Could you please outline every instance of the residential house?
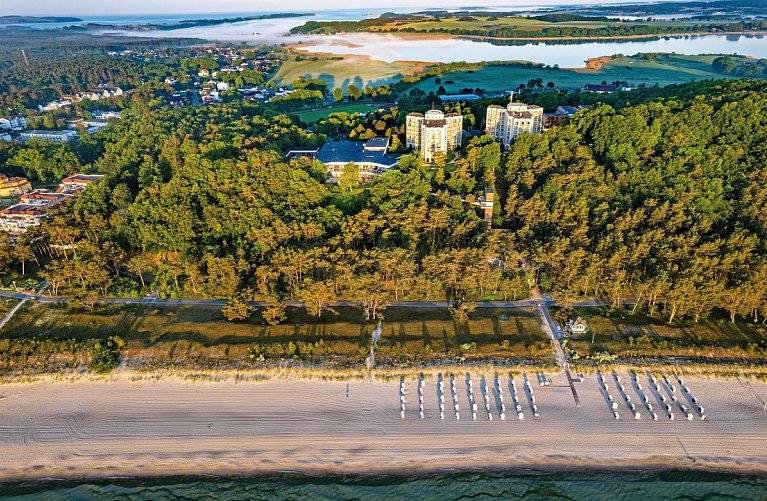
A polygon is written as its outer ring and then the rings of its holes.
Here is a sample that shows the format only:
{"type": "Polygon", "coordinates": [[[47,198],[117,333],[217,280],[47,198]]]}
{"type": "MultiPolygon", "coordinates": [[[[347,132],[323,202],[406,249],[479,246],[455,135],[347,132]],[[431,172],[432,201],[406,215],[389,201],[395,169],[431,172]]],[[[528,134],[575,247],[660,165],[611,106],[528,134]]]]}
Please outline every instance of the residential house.
{"type": "Polygon", "coordinates": [[[17,204],[0,211],[0,230],[13,234],[23,233],[28,229],[35,226],[39,226],[44,218],[48,216],[46,208],[23,204],[17,204]]]}
{"type": "Polygon", "coordinates": [[[588,108],[585,106],[580,106],[576,107],[564,105],[560,105],[554,114],[550,113],[544,114],[544,129],[548,129],[555,126],[561,125],[566,120],[582,109],[588,108]]]}
{"type": "Polygon", "coordinates": [[[18,177],[9,177],[0,173],[0,198],[16,197],[32,191],[32,185],[26,178],[18,177]]]}
{"type": "Polygon", "coordinates": [[[617,89],[615,85],[595,84],[586,84],[583,90],[587,92],[602,93],[607,93],[607,94],[616,92],[617,89]]]}
{"type": "Polygon", "coordinates": [[[103,178],[103,175],[74,174],[63,179],[60,186],[64,191],[69,190],[77,190],[84,189],[91,184],[97,182],[103,178]]]}
{"type": "Polygon", "coordinates": [[[574,320],[570,320],[566,323],[565,328],[566,331],[571,334],[578,335],[587,333],[589,329],[587,323],[580,317],[578,317],[574,320]]]}
{"type": "Polygon", "coordinates": [[[99,110],[95,110],[91,113],[94,119],[100,119],[107,120],[111,118],[121,119],[122,115],[122,111],[111,111],[99,110]]]}
{"type": "Polygon", "coordinates": [[[38,105],[38,109],[41,113],[46,112],[54,111],[68,107],[72,107],[73,101],[68,99],[63,99],[61,100],[53,101],[45,105],[38,105]]]}
{"type": "Polygon", "coordinates": [[[109,125],[109,120],[105,119],[93,118],[84,121],[86,127],[99,129],[105,127],[109,125]]]}

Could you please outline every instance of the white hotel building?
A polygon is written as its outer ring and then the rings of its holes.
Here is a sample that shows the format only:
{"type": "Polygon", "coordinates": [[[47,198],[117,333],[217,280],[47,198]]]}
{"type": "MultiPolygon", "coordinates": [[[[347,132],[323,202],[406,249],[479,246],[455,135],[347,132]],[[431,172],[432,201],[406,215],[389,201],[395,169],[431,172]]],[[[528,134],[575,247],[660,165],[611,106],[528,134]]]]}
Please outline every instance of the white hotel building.
{"type": "Polygon", "coordinates": [[[418,113],[410,113],[406,120],[406,145],[420,151],[422,158],[427,162],[433,162],[438,151],[446,154],[449,150],[455,149],[461,145],[463,135],[462,126],[462,116],[454,113],[446,114],[437,110],[430,110],[424,114],[418,113]]]}
{"type": "Polygon", "coordinates": [[[522,132],[541,133],[543,128],[543,107],[521,103],[510,102],[505,108],[497,105],[492,105],[487,108],[486,127],[487,134],[492,136],[501,142],[507,149],[513,140],[522,132]]]}

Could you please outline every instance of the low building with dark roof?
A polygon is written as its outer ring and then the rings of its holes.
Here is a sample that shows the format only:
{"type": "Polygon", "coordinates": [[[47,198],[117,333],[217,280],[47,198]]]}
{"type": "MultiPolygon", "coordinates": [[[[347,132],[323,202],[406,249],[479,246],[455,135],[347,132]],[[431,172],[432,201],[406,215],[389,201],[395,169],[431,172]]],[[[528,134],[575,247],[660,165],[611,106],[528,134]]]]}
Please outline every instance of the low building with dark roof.
{"type": "Polygon", "coordinates": [[[327,168],[331,181],[337,182],[347,164],[354,163],[359,167],[361,180],[368,181],[380,174],[396,166],[400,156],[388,153],[388,138],[374,138],[386,140],[385,147],[381,141],[374,141],[370,140],[366,143],[355,141],[329,141],[320,149],[316,156],[327,168]]]}
{"type": "Polygon", "coordinates": [[[555,113],[544,114],[544,129],[548,129],[562,124],[566,120],[582,109],[588,108],[585,106],[581,105],[577,107],[565,105],[559,105],[555,113]]]}
{"type": "Polygon", "coordinates": [[[587,84],[584,88],[585,92],[604,93],[614,93],[617,89],[615,85],[587,84]]]}
{"type": "Polygon", "coordinates": [[[364,146],[364,150],[370,152],[380,151],[384,152],[384,153],[388,151],[390,140],[386,137],[376,137],[367,140],[364,146]]]}
{"type": "Polygon", "coordinates": [[[285,157],[289,161],[298,160],[302,158],[307,158],[311,160],[315,160],[319,151],[319,148],[298,148],[289,150],[285,157]]]}
{"type": "Polygon", "coordinates": [[[443,103],[452,102],[467,102],[476,101],[482,99],[482,97],[476,94],[447,94],[438,96],[443,103]]]}

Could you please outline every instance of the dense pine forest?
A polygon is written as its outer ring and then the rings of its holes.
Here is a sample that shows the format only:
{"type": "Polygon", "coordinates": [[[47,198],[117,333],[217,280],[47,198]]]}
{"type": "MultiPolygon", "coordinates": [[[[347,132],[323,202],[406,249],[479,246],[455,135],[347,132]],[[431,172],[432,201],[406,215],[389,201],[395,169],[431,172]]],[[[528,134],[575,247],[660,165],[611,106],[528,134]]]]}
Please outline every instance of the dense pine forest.
{"type": "Polygon", "coordinates": [[[515,243],[561,299],[593,294],[609,297],[616,306],[622,299],[633,298],[656,309],[662,306],[670,320],[681,314],[698,319],[719,305],[733,317],[740,314],[762,320],[767,313],[767,270],[764,209],[767,168],[767,129],[765,121],[767,97],[763,83],[739,82],[709,88],[710,92],[685,100],[671,99],[616,109],[597,105],[568,124],[541,136],[528,135],[517,141],[504,163],[502,180],[505,184],[504,223],[513,230],[515,243]]]}
{"type": "MultiPolygon", "coordinates": [[[[152,88],[140,87],[124,102],[124,120],[70,145],[32,143],[0,147],[0,171],[26,175],[35,182],[54,183],[69,173],[81,171],[105,173],[105,178],[34,231],[12,244],[6,235],[0,250],[0,269],[7,270],[33,260],[41,263],[40,276],[51,282],[51,292],[88,299],[100,295],[141,296],[154,289],[163,297],[205,297],[270,300],[279,318],[279,300],[297,299],[318,305],[315,314],[321,315],[325,303],[338,299],[358,300],[371,307],[393,300],[452,300],[458,308],[480,299],[526,298],[530,286],[551,292],[566,305],[585,295],[608,297],[614,305],[632,299],[671,320],[685,316],[699,320],[716,307],[761,321],[767,314],[767,235],[763,213],[767,172],[767,85],[750,80],[724,83],[704,82],[606,97],[565,124],[542,135],[522,135],[507,153],[486,135],[468,138],[456,159],[428,166],[409,153],[396,168],[363,185],[351,172],[337,185],[326,183],[327,171],[318,161],[285,162],[285,151],[297,147],[319,147],[333,131],[350,137],[401,133],[404,113],[393,110],[368,124],[322,122],[311,132],[276,105],[235,102],[202,107],[170,108],[152,88]],[[475,202],[487,187],[498,193],[493,230],[487,230],[475,202]]],[[[457,108],[471,123],[481,124],[481,109],[457,108]]],[[[426,98],[410,95],[399,98],[406,110],[426,98]]]]}

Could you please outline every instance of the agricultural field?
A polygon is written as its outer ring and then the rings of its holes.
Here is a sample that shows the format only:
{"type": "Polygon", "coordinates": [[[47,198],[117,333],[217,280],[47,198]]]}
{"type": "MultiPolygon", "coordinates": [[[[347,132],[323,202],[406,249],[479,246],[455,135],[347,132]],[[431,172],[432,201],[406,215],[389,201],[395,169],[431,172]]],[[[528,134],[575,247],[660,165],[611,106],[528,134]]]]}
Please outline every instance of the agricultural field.
{"type": "Polygon", "coordinates": [[[409,62],[398,62],[390,63],[357,56],[296,55],[292,52],[271,80],[276,85],[288,84],[301,77],[321,79],[326,82],[331,90],[339,87],[345,90],[349,84],[353,84],[362,89],[366,86],[388,84],[398,81],[404,76],[415,74],[425,68],[425,63],[409,62]]]}
{"type": "Polygon", "coordinates": [[[647,60],[637,57],[620,57],[612,58],[597,69],[578,68],[574,69],[547,68],[521,65],[490,65],[470,70],[446,73],[439,76],[441,82],[437,83],[436,78],[427,78],[413,85],[406,92],[413,88],[418,88],[428,93],[436,90],[442,85],[448,93],[456,93],[465,88],[482,88],[489,92],[512,90],[532,79],[541,78],[545,84],[553,81],[557,88],[576,89],[590,83],[625,81],[630,85],[662,86],[699,80],[730,78],[714,71],[711,63],[716,56],[686,56],[669,54],[659,56],[654,60],[647,60]]]}
{"type": "MultiPolygon", "coordinates": [[[[552,22],[539,19],[523,17],[485,17],[468,15],[464,17],[443,18],[439,20],[409,21],[398,21],[380,26],[371,26],[365,31],[378,32],[385,32],[395,30],[405,30],[419,32],[448,32],[452,30],[475,31],[513,30],[540,31],[549,28],[569,28],[592,29],[621,26],[625,23],[596,20],[557,22],[552,22]]],[[[652,21],[651,26],[673,29],[683,26],[691,26],[700,25],[701,21],[689,20],[675,20],[673,21],[652,21]]]]}
{"type": "Polygon", "coordinates": [[[482,30],[509,29],[538,30],[550,27],[576,27],[590,29],[609,26],[615,23],[596,21],[580,21],[555,23],[524,17],[514,17],[496,18],[469,16],[465,18],[452,17],[439,20],[430,20],[407,22],[396,22],[381,26],[372,26],[367,30],[373,32],[378,31],[385,32],[393,29],[421,31],[482,30]]]}
{"type": "Polygon", "coordinates": [[[357,113],[364,114],[370,111],[374,111],[382,107],[382,103],[356,103],[352,104],[346,104],[314,110],[300,112],[295,114],[300,119],[305,123],[309,124],[328,117],[331,113],[357,113]]]}
{"type": "Polygon", "coordinates": [[[628,310],[611,311],[606,309],[582,308],[575,311],[588,323],[590,331],[584,335],[568,339],[567,346],[577,354],[576,359],[599,353],[607,352],[622,359],[631,358],[643,358],[664,359],[672,357],[700,362],[767,362],[767,325],[760,322],[754,323],[739,319],[732,324],[723,312],[716,312],[698,322],[687,319],[675,321],[671,324],[658,315],[650,316],[639,311],[633,314],[628,310]]]}
{"type": "MultiPolygon", "coordinates": [[[[258,314],[246,322],[227,323],[216,306],[163,307],[104,305],[89,309],[71,306],[39,305],[19,313],[6,327],[0,340],[0,372],[8,372],[22,367],[43,368],[46,360],[54,357],[67,362],[59,365],[69,368],[82,364],[87,355],[86,346],[95,339],[119,336],[126,342],[121,354],[129,367],[142,368],[178,367],[183,368],[239,368],[278,363],[293,359],[298,363],[328,367],[364,367],[375,322],[363,322],[360,309],[340,308],[337,315],[328,314],[320,319],[307,316],[303,309],[289,309],[287,322],[276,326],[265,325],[258,314]]],[[[477,310],[466,325],[456,325],[446,309],[390,308],[384,311],[383,333],[377,346],[376,359],[378,365],[401,364],[412,365],[442,361],[462,362],[495,359],[551,363],[553,355],[550,342],[540,327],[540,319],[533,310],[477,310]]]]}

